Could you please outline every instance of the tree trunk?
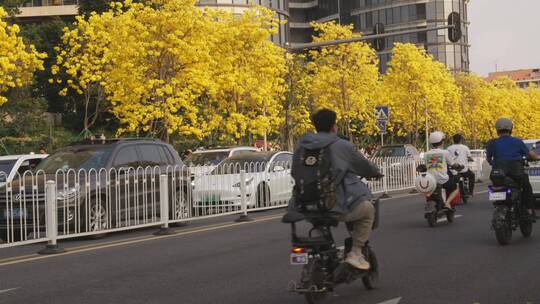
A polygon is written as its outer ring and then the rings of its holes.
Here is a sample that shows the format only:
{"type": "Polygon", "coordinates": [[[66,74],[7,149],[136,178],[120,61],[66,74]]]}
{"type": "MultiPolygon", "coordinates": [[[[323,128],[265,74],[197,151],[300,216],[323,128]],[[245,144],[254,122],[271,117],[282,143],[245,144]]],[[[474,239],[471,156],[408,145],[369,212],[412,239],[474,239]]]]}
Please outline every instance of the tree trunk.
{"type": "Polygon", "coordinates": [[[85,98],[85,108],[84,113],[83,130],[85,131],[89,129],[89,122],[88,111],[90,99],[90,88],[86,88],[84,92],[85,98]]]}

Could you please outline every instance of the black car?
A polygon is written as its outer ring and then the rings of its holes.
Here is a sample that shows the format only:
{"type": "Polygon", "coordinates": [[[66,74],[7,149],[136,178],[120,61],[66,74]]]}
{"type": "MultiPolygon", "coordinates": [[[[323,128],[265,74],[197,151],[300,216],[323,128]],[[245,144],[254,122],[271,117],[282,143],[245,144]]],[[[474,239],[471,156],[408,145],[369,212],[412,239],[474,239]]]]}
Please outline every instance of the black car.
{"type": "Polygon", "coordinates": [[[404,144],[400,145],[389,145],[383,146],[377,149],[371,158],[382,158],[403,157],[408,157],[419,158],[419,154],[416,148],[409,144],[404,144]]]}
{"type": "Polygon", "coordinates": [[[189,173],[177,153],[172,146],[155,139],[117,139],[113,140],[99,140],[79,142],[66,147],[49,156],[38,165],[32,175],[28,174],[15,179],[11,185],[0,188],[0,237],[5,241],[25,240],[30,234],[34,234],[33,238],[44,237],[45,217],[45,181],[56,180],[58,234],[88,233],[134,226],[150,225],[159,221],[160,217],[159,191],[160,187],[160,175],[167,175],[169,194],[169,218],[180,220],[188,216],[188,201],[191,196],[189,173]]]}

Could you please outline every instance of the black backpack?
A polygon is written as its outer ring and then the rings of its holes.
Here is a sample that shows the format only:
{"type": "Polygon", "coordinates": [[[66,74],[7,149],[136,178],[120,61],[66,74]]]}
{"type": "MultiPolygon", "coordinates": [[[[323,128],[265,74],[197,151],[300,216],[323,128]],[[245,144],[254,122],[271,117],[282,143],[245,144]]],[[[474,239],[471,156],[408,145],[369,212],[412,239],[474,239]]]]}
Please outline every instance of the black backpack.
{"type": "Polygon", "coordinates": [[[336,204],[336,183],[332,171],[330,150],[328,146],[318,149],[308,149],[301,147],[295,154],[293,159],[292,170],[294,177],[295,184],[293,190],[293,194],[298,211],[303,212],[326,212],[331,210],[336,204]]]}

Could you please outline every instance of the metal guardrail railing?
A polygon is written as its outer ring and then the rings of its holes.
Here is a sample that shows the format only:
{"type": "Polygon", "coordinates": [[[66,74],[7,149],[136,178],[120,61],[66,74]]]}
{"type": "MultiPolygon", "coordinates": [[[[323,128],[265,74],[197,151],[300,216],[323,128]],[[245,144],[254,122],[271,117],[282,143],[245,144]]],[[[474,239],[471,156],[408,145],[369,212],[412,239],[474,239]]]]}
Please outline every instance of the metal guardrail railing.
{"type": "MultiPolygon", "coordinates": [[[[152,226],[160,226],[160,233],[168,233],[170,225],[196,220],[229,215],[240,214],[245,219],[249,212],[286,207],[291,196],[294,182],[290,174],[291,163],[271,163],[261,162],[199,167],[157,167],[117,168],[109,170],[72,170],[52,172],[23,172],[13,180],[0,185],[0,248],[10,247],[47,241],[47,246],[43,253],[55,252],[58,240],[136,229],[152,226]]],[[[392,191],[413,189],[418,161],[410,157],[373,159],[386,176],[382,180],[368,182],[369,187],[374,194],[387,194],[392,191]]]]}

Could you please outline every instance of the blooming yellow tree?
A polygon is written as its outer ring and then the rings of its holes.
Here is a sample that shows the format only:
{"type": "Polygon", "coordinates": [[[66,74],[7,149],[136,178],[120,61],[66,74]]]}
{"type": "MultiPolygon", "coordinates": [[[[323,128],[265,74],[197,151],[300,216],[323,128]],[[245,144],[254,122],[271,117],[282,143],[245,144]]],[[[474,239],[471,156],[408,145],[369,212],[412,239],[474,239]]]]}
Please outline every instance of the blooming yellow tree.
{"type": "Polygon", "coordinates": [[[486,80],[474,74],[461,74],[456,77],[456,82],[461,91],[460,113],[462,117],[463,124],[461,130],[466,138],[472,143],[474,147],[478,148],[480,143],[489,140],[493,134],[490,130],[493,126],[493,93],[495,88],[489,84],[486,80]]]}
{"type": "Polygon", "coordinates": [[[9,90],[10,88],[21,87],[31,82],[33,77],[33,73],[37,70],[43,70],[43,59],[46,58],[46,54],[37,52],[33,45],[25,45],[19,34],[20,28],[16,25],[9,25],[3,19],[8,15],[1,6],[0,8],[0,106],[6,102],[7,98],[1,95],[9,90]]]}
{"type": "Polygon", "coordinates": [[[194,0],[151,0],[142,4],[129,1],[124,2],[125,12],[115,17],[115,27],[110,30],[111,43],[107,55],[111,65],[107,73],[105,90],[112,105],[112,111],[124,126],[119,132],[143,132],[157,135],[168,141],[170,134],[194,135],[200,138],[204,135],[200,126],[200,119],[195,101],[209,82],[209,69],[210,57],[208,44],[212,42],[209,28],[210,18],[194,6],[194,0]]]}
{"type": "MultiPolygon", "coordinates": [[[[373,104],[369,104],[379,83],[378,60],[374,50],[364,42],[355,42],[341,45],[323,47],[319,50],[309,51],[312,58],[311,70],[313,74],[312,79],[312,93],[316,109],[327,108],[335,110],[338,115],[338,125],[341,131],[354,140],[354,134],[364,128],[374,127],[373,104]]],[[[360,35],[353,32],[353,25],[346,26],[337,24],[333,22],[325,23],[311,23],[317,35],[312,38],[314,42],[353,38],[360,35]]]]}
{"type": "Polygon", "coordinates": [[[514,123],[513,135],[524,138],[536,138],[538,135],[539,120],[538,101],[535,97],[535,88],[530,88],[526,90],[518,88],[515,82],[508,78],[504,77],[491,82],[491,98],[490,111],[491,125],[490,132],[491,138],[496,136],[493,126],[496,119],[500,117],[507,117],[512,119],[514,123]]]}
{"type": "Polygon", "coordinates": [[[312,126],[310,117],[314,110],[313,100],[311,97],[311,76],[308,67],[308,62],[305,55],[301,54],[292,54],[288,53],[286,59],[287,68],[286,81],[287,92],[286,90],[282,111],[284,119],[282,130],[282,141],[286,147],[291,151],[294,147],[294,140],[308,131],[312,130],[312,126]]]}
{"type": "Polygon", "coordinates": [[[269,39],[271,35],[277,33],[279,21],[271,10],[259,6],[247,10],[238,16],[226,11],[207,12],[214,19],[213,34],[217,39],[210,49],[213,61],[212,68],[212,80],[208,92],[211,103],[204,105],[205,110],[212,109],[212,113],[208,113],[214,126],[213,132],[218,134],[221,140],[233,140],[238,142],[247,137],[254,136],[263,136],[280,131],[279,127],[283,119],[280,115],[282,106],[283,94],[285,90],[284,75],[286,70],[284,50],[273,43],[269,39]]]}
{"type": "Polygon", "coordinates": [[[424,130],[427,133],[435,128],[449,134],[459,131],[462,124],[459,106],[460,91],[452,76],[442,63],[434,61],[423,49],[418,49],[415,45],[396,43],[393,49],[392,58],[389,64],[389,69],[383,80],[383,84],[386,88],[387,98],[392,114],[391,122],[398,133],[413,135],[413,143],[418,144],[420,130],[424,130]]]}
{"type": "MultiPolygon", "coordinates": [[[[111,67],[107,53],[111,43],[110,29],[115,28],[117,19],[113,10],[99,15],[94,13],[90,15],[88,19],[78,16],[73,28],[65,28],[61,46],[56,47],[57,54],[56,64],[52,66],[51,71],[52,75],[57,75],[60,71],[65,73],[69,78],[66,83],[66,87],[59,92],[61,96],[66,96],[69,88],[84,96],[84,111],[83,130],[87,131],[96,123],[99,113],[108,110],[109,104],[105,104],[104,85],[105,87],[107,77],[105,76],[111,67]]],[[[62,83],[62,79],[51,79],[50,82],[56,81],[62,83]]]]}
{"type": "Polygon", "coordinates": [[[536,86],[531,86],[526,89],[521,89],[517,87],[516,83],[507,77],[503,77],[489,83],[484,79],[474,74],[462,74],[457,77],[457,83],[461,90],[462,96],[460,105],[463,124],[462,130],[466,138],[470,139],[475,147],[479,147],[481,143],[485,142],[497,136],[494,126],[496,120],[501,117],[507,117],[512,119],[514,123],[513,135],[524,138],[540,138],[540,110],[537,105],[540,103],[540,91],[536,86]]]}

